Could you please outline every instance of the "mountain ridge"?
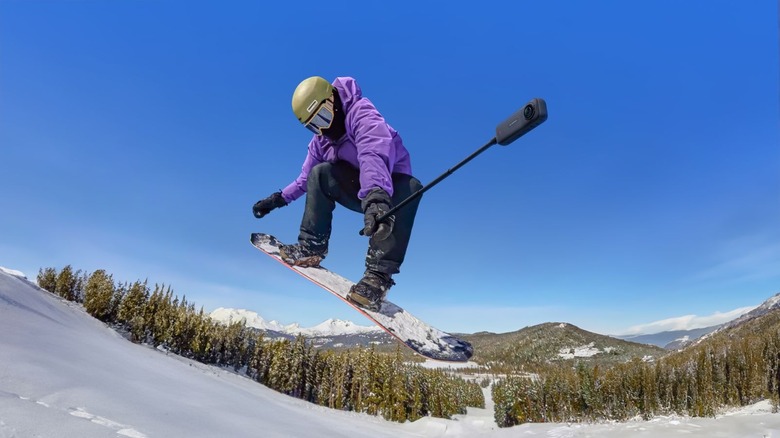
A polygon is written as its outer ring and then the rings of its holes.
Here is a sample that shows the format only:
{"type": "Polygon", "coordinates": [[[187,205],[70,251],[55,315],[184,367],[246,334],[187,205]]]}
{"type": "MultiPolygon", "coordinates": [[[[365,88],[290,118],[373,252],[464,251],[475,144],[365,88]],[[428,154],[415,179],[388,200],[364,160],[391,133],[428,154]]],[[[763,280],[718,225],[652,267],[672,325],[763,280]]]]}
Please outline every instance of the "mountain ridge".
{"type": "Polygon", "coordinates": [[[675,350],[680,348],[688,342],[695,340],[718,329],[721,325],[685,330],[676,330],[645,334],[633,335],[616,335],[612,337],[628,341],[657,346],[670,350],[675,350]]]}
{"type": "Polygon", "coordinates": [[[268,321],[256,312],[244,309],[237,309],[220,307],[210,313],[210,317],[215,320],[226,324],[243,321],[247,327],[295,336],[301,335],[308,336],[335,336],[379,333],[383,330],[376,326],[361,326],[351,321],[331,318],[311,327],[302,327],[297,323],[283,325],[276,320],[268,321]]]}

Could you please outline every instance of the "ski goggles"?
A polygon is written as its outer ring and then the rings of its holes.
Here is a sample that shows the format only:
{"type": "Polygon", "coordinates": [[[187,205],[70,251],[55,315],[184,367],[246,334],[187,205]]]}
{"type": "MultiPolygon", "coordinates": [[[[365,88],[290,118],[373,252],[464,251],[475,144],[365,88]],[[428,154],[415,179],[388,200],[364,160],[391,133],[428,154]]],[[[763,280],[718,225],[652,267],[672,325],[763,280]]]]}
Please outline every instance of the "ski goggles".
{"type": "Polygon", "coordinates": [[[334,117],[334,107],[333,96],[320,103],[319,107],[314,112],[314,114],[304,126],[316,135],[322,135],[322,131],[329,128],[332,124],[334,117]]]}

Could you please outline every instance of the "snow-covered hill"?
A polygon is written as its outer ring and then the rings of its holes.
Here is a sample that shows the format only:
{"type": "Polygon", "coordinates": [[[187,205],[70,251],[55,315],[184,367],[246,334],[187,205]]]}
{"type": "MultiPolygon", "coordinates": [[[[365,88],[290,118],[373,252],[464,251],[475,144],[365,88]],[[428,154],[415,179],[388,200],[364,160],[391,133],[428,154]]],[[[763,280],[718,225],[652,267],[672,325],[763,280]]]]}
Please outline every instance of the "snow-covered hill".
{"type": "Polygon", "coordinates": [[[300,335],[321,337],[326,336],[334,336],[351,335],[373,333],[379,333],[383,331],[377,326],[361,326],[349,321],[334,319],[329,319],[313,327],[305,328],[296,323],[285,325],[275,321],[267,321],[256,312],[242,309],[223,308],[221,307],[210,313],[211,318],[224,323],[245,321],[246,326],[262,330],[269,330],[294,336],[300,335]]]}
{"type": "Polygon", "coordinates": [[[232,437],[389,437],[601,437],[608,438],[659,437],[780,437],[780,415],[772,414],[769,403],[764,402],[714,418],[661,417],[649,421],[591,424],[527,424],[506,429],[496,428],[488,397],[487,409],[473,409],[450,420],[427,418],[405,424],[391,423],[370,415],[331,410],[282,395],[232,372],[198,363],[130,342],[84,312],[81,306],[63,300],[38,288],[17,271],[0,270],[0,438],[40,437],[45,438],[77,437],[81,438],[232,437]]]}

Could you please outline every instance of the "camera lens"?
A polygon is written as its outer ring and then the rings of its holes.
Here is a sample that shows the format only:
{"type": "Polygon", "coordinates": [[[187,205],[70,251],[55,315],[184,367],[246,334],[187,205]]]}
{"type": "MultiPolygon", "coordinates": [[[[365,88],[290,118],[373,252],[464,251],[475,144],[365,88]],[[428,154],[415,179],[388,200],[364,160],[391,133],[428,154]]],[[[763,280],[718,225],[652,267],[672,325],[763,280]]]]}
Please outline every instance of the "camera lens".
{"type": "Polygon", "coordinates": [[[524,118],[527,120],[531,120],[535,115],[535,109],[533,105],[532,104],[528,104],[524,109],[524,118]]]}

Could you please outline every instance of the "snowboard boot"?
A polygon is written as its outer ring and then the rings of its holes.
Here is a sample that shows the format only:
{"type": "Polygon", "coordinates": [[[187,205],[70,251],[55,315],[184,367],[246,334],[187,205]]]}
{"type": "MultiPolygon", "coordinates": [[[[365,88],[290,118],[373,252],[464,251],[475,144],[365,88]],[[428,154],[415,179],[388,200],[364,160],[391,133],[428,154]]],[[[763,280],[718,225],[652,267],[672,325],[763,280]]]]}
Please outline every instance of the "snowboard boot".
{"type": "Polygon", "coordinates": [[[390,275],[375,271],[367,270],[364,274],[363,278],[356,284],[351,287],[347,295],[347,299],[362,308],[376,312],[380,310],[383,301],[389,289],[395,284],[390,275]]]}
{"type": "Polygon", "coordinates": [[[289,265],[303,267],[318,267],[320,263],[325,257],[326,253],[321,253],[310,249],[304,245],[297,243],[299,244],[284,245],[280,246],[279,253],[283,261],[289,265]]]}

